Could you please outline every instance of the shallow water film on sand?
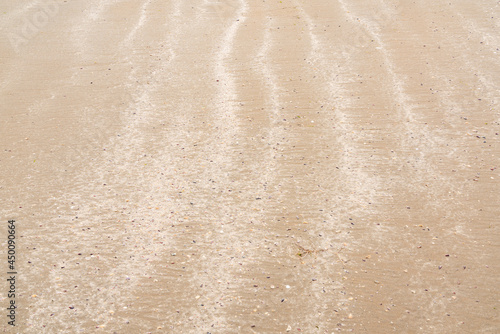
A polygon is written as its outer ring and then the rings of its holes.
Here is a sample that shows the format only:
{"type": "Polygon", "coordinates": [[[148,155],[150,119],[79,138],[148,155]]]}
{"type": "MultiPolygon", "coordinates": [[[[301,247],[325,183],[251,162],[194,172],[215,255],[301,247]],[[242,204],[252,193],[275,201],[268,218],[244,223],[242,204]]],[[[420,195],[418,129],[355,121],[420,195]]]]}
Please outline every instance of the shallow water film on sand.
{"type": "Polygon", "coordinates": [[[0,259],[0,333],[500,333],[500,134],[499,94],[500,88],[500,5],[498,1],[284,0],[280,1],[216,0],[170,1],[91,0],[87,1],[27,0],[14,2],[0,1],[0,259]]]}

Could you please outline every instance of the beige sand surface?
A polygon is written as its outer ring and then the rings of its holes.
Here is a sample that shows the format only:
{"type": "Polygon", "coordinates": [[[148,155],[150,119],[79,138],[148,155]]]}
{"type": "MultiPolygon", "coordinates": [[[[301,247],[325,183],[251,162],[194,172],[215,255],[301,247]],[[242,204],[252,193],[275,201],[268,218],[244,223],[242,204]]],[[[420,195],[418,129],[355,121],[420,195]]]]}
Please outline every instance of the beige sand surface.
{"type": "Polygon", "coordinates": [[[495,0],[400,1],[388,0],[195,0],[191,1],[115,0],[61,1],[1,1],[0,6],[0,278],[0,332],[13,333],[488,333],[500,333],[500,99],[500,3],[495,0]],[[17,220],[17,327],[7,325],[7,220],[17,220]]]}

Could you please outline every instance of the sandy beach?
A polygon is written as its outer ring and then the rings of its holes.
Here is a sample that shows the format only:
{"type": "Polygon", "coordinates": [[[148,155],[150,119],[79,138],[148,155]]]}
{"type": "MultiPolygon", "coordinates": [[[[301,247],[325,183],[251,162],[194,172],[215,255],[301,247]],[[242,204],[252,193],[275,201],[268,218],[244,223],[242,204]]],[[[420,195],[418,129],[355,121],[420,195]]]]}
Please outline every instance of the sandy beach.
{"type": "Polygon", "coordinates": [[[495,0],[405,1],[381,0],[231,0],[158,1],[102,0],[97,1],[27,0],[0,3],[0,280],[0,333],[340,333],[500,333],[500,2],[495,0]],[[10,304],[16,303],[14,320],[8,317],[10,304]]]}

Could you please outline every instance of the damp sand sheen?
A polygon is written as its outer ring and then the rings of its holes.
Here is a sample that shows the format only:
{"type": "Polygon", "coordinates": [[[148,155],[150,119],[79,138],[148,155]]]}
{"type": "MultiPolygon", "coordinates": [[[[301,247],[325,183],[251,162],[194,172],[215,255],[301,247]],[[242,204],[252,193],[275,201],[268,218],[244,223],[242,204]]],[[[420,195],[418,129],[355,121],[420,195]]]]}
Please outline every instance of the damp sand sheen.
{"type": "Polygon", "coordinates": [[[495,1],[298,1],[159,1],[141,0],[37,1],[1,2],[0,77],[0,248],[2,255],[0,294],[1,333],[445,333],[496,333],[500,331],[499,300],[500,274],[499,47],[500,5],[495,1]],[[10,221],[15,220],[15,298],[9,297],[8,240],[10,221]],[[16,300],[15,327],[8,323],[7,308],[16,300]]]}

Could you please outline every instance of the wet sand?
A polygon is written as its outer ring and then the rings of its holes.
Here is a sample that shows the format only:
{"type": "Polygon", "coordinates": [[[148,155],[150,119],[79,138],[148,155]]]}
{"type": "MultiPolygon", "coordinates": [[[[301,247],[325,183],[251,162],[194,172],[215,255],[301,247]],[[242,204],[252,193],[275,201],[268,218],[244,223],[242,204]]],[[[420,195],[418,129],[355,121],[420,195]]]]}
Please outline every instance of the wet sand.
{"type": "Polygon", "coordinates": [[[398,2],[386,0],[194,1],[25,1],[1,4],[0,75],[0,201],[2,269],[0,330],[7,333],[324,333],[340,332],[379,333],[498,333],[500,329],[500,200],[499,34],[500,4],[496,1],[434,1],[398,2]],[[7,325],[7,220],[16,219],[17,245],[17,327],[7,325]]]}

